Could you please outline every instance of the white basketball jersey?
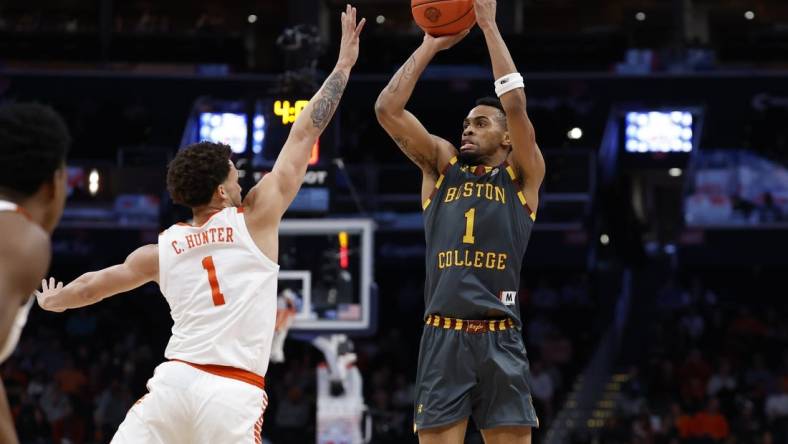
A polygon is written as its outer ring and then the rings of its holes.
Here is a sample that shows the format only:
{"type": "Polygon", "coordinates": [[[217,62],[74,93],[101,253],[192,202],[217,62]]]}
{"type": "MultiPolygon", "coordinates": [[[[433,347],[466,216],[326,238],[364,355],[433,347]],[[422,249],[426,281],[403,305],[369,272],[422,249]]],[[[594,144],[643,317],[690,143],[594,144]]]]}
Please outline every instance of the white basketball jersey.
{"type": "MultiPolygon", "coordinates": [[[[0,344],[0,364],[6,360],[11,355],[15,348],[21,335],[22,330],[26,323],[34,299],[31,295],[26,304],[19,307],[13,324],[4,344],[0,344]]],[[[24,214],[17,205],[11,202],[0,200],[0,212],[19,212],[24,214]]]]}
{"type": "Polygon", "coordinates": [[[174,225],[159,235],[159,282],[161,290],[169,305],[173,321],[172,334],[165,352],[165,357],[200,364],[224,365],[248,371],[264,376],[268,366],[275,323],[277,303],[276,295],[279,266],[260,251],[247,230],[242,207],[225,209],[215,214],[201,226],[196,227],[185,224],[174,225]]]}

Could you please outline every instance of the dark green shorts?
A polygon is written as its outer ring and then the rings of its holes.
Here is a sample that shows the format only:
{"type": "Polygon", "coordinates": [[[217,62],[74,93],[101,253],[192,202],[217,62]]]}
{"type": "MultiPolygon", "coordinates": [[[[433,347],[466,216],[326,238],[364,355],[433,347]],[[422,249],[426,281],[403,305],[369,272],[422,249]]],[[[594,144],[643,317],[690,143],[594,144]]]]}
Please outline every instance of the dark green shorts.
{"type": "Polygon", "coordinates": [[[525,349],[520,329],[509,323],[506,329],[501,329],[503,322],[494,332],[486,328],[481,333],[479,328],[469,328],[467,320],[458,329],[456,321],[443,318],[433,323],[434,317],[430,315],[430,323],[424,327],[420,348],[416,385],[416,394],[414,410],[414,431],[448,425],[471,416],[479,429],[487,429],[504,426],[523,426],[538,427],[539,422],[534,409],[530,393],[531,377],[525,349]]]}

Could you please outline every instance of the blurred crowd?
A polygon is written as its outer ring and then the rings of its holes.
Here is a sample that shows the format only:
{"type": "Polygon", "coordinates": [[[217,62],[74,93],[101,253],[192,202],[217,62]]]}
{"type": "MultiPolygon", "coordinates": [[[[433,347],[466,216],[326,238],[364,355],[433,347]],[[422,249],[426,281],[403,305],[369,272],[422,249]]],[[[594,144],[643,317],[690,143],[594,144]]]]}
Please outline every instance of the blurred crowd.
{"type": "Polygon", "coordinates": [[[786,314],[785,306],[759,303],[762,299],[737,290],[718,293],[709,289],[703,290],[699,280],[695,280],[689,292],[671,280],[660,291],[658,297],[659,308],[648,353],[649,359],[630,368],[618,400],[616,414],[607,421],[599,436],[599,443],[726,443],[767,444],[788,442],[788,326],[784,321],[786,314]]]}
{"type": "MultiPolygon", "coordinates": [[[[166,304],[153,285],[112,299],[95,306],[59,314],[46,313],[36,308],[16,352],[0,369],[10,400],[22,444],[84,444],[108,442],[132,405],[146,392],[145,383],[162,360],[170,325],[166,304]]],[[[533,397],[543,427],[548,427],[594,341],[590,314],[593,306],[586,276],[577,275],[559,286],[543,280],[521,292],[525,339],[533,374],[533,397]]],[[[386,315],[382,312],[381,327],[375,337],[354,339],[358,366],[364,379],[364,397],[373,421],[373,443],[417,443],[412,431],[414,384],[421,324],[419,311],[386,315]],[[407,321],[398,322],[397,317],[407,316],[407,321]]],[[[309,442],[316,433],[316,368],[323,358],[319,351],[307,343],[289,339],[285,347],[286,362],[269,366],[267,390],[271,399],[263,429],[264,439],[270,443],[309,442]]],[[[414,298],[413,305],[418,306],[421,295],[411,292],[419,284],[415,281],[401,285],[398,297],[414,298]]],[[[481,442],[481,437],[470,423],[468,442],[481,442]]]]}

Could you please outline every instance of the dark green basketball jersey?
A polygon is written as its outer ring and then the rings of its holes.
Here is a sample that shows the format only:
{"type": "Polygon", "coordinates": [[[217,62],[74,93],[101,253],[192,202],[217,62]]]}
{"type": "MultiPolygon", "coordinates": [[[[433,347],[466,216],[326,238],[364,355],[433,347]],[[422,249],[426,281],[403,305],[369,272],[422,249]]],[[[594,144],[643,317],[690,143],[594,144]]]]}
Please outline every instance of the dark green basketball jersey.
{"type": "Polygon", "coordinates": [[[425,297],[426,315],[432,314],[463,319],[486,319],[490,310],[498,310],[520,322],[520,310],[518,298],[522,261],[530,236],[535,216],[526,202],[514,169],[505,163],[498,167],[470,166],[461,164],[455,157],[441,174],[431,197],[424,202],[424,216],[426,243],[426,272],[425,297]]]}

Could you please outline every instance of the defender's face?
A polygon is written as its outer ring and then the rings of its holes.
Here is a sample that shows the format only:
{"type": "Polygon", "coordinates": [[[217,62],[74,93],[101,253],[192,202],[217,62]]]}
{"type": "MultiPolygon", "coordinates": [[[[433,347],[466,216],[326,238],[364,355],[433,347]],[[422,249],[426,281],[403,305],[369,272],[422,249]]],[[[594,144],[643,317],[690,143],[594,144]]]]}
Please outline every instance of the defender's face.
{"type": "Polygon", "coordinates": [[[463,129],[460,147],[460,157],[464,162],[472,164],[480,164],[504,147],[503,143],[506,130],[500,122],[501,112],[497,108],[485,105],[479,105],[472,109],[468,115],[463,121],[463,129]]]}
{"type": "Polygon", "coordinates": [[[229,207],[242,206],[242,196],[241,198],[242,188],[239,183],[239,173],[232,161],[228,161],[230,165],[230,170],[227,179],[220,185],[223,187],[225,196],[225,205],[229,207]]]}

